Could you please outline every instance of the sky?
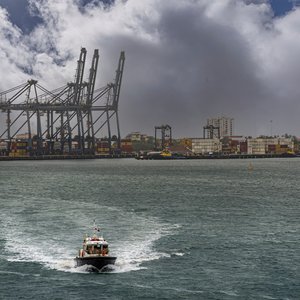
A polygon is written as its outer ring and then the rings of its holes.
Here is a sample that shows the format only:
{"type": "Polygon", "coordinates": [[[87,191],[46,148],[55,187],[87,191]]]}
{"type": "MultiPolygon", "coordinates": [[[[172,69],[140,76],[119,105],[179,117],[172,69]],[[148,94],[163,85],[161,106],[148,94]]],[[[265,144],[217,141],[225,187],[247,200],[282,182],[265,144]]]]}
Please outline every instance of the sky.
{"type": "Polygon", "coordinates": [[[100,50],[97,84],[100,88],[113,80],[120,52],[124,50],[126,57],[119,107],[119,112],[122,137],[135,130],[154,136],[154,126],[169,124],[175,137],[201,137],[207,118],[223,116],[234,118],[235,125],[234,134],[252,136],[276,134],[281,135],[287,133],[300,136],[300,1],[295,0],[111,0],[0,0],[0,91],[5,91],[32,78],[38,80],[40,84],[50,90],[73,80],[81,47],[86,47],[88,55],[87,69],[95,48],[100,50]]]}

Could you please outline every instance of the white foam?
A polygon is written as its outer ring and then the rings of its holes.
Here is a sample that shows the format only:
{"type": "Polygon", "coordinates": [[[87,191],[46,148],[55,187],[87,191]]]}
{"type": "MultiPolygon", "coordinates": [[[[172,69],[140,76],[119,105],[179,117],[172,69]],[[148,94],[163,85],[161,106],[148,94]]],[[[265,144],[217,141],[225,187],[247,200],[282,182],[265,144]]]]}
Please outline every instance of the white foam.
{"type": "Polygon", "coordinates": [[[220,292],[229,296],[237,297],[239,295],[234,291],[220,291],[220,292]]]}
{"type": "Polygon", "coordinates": [[[143,231],[144,235],[133,233],[129,234],[127,240],[118,241],[115,246],[115,253],[118,258],[115,264],[114,272],[125,272],[134,271],[147,268],[141,264],[146,262],[159,259],[165,257],[169,257],[169,255],[165,253],[156,251],[153,244],[163,236],[162,232],[162,228],[158,226],[153,225],[147,228],[153,228],[149,229],[143,231]]]}
{"type": "Polygon", "coordinates": [[[23,277],[28,276],[33,277],[31,276],[38,277],[40,276],[40,274],[30,274],[18,272],[6,271],[0,271],[1,274],[10,274],[17,275],[23,277]]]}
{"type": "Polygon", "coordinates": [[[175,252],[177,253],[172,253],[172,255],[176,256],[180,256],[181,257],[185,255],[185,253],[179,252],[175,252]]]}
{"type": "Polygon", "coordinates": [[[270,297],[272,296],[262,295],[262,298],[271,300],[275,300],[278,298],[270,297]]]}
{"type": "MultiPolygon", "coordinates": [[[[33,227],[31,223],[20,220],[13,219],[6,216],[5,225],[1,230],[3,234],[5,242],[5,257],[8,261],[37,262],[48,268],[67,272],[86,273],[87,267],[75,267],[74,257],[76,256],[80,243],[75,243],[66,231],[61,231],[60,236],[53,236],[50,230],[44,230],[43,225],[41,228],[33,227]]],[[[178,225],[171,225],[160,222],[155,218],[140,217],[133,212],[121,212],[116,209],[114,211],[119,215],[118,224],[113,224],[115,236],[113,241],[110,240],[111,247],[111,255],[117,256],[117,260],[114,266],[111,266],[110,271],[120,273],[140,270],[146,268],[142,263],[170,256],[169,254],[156,251],[154,247],[156,241],[162,237],[174,233],[174,229],[178,229],[178,225]]]]}

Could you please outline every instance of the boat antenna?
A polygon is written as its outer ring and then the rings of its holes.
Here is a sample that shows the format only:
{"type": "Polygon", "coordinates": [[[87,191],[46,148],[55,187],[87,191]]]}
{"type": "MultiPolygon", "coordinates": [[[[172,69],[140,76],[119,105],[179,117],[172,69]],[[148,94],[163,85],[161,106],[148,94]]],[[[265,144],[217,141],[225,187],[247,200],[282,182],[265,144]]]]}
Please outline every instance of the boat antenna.
{"type": "Polygon", "coordinates": [[[94,235],[96,235],[96,232],[100,232],[100,228],[96,226],[96,223],[94,219],[94,235]]]}

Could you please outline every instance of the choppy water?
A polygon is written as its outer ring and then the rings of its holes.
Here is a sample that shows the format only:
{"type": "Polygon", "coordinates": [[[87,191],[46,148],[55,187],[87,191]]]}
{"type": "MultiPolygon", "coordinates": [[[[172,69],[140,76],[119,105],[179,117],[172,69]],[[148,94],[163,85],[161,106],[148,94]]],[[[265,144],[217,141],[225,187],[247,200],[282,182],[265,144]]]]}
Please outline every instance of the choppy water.
{"type": "Polygon", "coordinates": [[[133,159],[74,161],[0,162],[0,299],[300,299],[300,159],[288,159],[252,160],[253,170],[248,172],[249,160],[137,161],[133,159]],[[103,229],[103,234],[110,242],[111,253],[118,257],[116,264],[110,273],[101,274],[89,273],[83,268],[75,268],[73,260],[81,245],[83,236],[93,224],[94,218],[103,229]]]}

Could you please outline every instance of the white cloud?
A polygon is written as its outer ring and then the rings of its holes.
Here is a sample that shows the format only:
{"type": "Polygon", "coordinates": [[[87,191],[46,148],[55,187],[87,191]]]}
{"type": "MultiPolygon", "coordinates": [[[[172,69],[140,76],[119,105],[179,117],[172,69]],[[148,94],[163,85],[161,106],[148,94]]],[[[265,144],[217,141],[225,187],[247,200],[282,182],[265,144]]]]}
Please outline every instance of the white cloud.
{"type": "Polygon", "coordinates": [[[120,111],[123,135],[132,130],[144,130],[151,134],[155,125],[166,123],[172,124],[175,135],[201,135],[203,126],[207,117],[222,114],[230,115],[236,119],[238,133],[253,134],[263,134],[268,132],[257,132],[255,128],[269,128],[269,119],[283,132],[287,131],[296,134],[300,124],[297,117],[300,109],[296,106],[300,96],[298,89],[300,74],[299,52],[300,48],[300,9],[295,9],[283,17],[275,19],[267,1],[217,0],[193,0],[177,1],[141,0],[116,1],[114,6],[96,5],[91,4],[82,9],[75,0],[40,0],[31,1],[31,5],[39,14],[43,21],[30,35],[24,36],[20,30],[12,25],[6,12],[0,8],[0,37],[3,42],[0,46],[0,64],[6,68],[1,75],[3,79],[0,85],[1,90],[16,85],[29,76],[24,70],[32,70],[33,74],[46,87],[60,86],[74,77],[80,47],[87,47],[88,53],[87,71],[94,47],[100,49],[99,82],[100,86],[113,79],[119,51],[126,50],[125,72],[120,104],[120,111]]]}
{"type": "Polygon", "coordinates": [[[30,63],[30,55],[28,55],[28,48],[22,44],[22,35],[20,30],[9,21],[9,17],[7,11],[0,7],[0,38],[1,42],[0,47],[0,56],[1,74],[0,89],[4,87],[7,82],[12,84],[15,80],[19,81],[24,79],[23,75],[20,69],[27,68],[30,63]]]}

